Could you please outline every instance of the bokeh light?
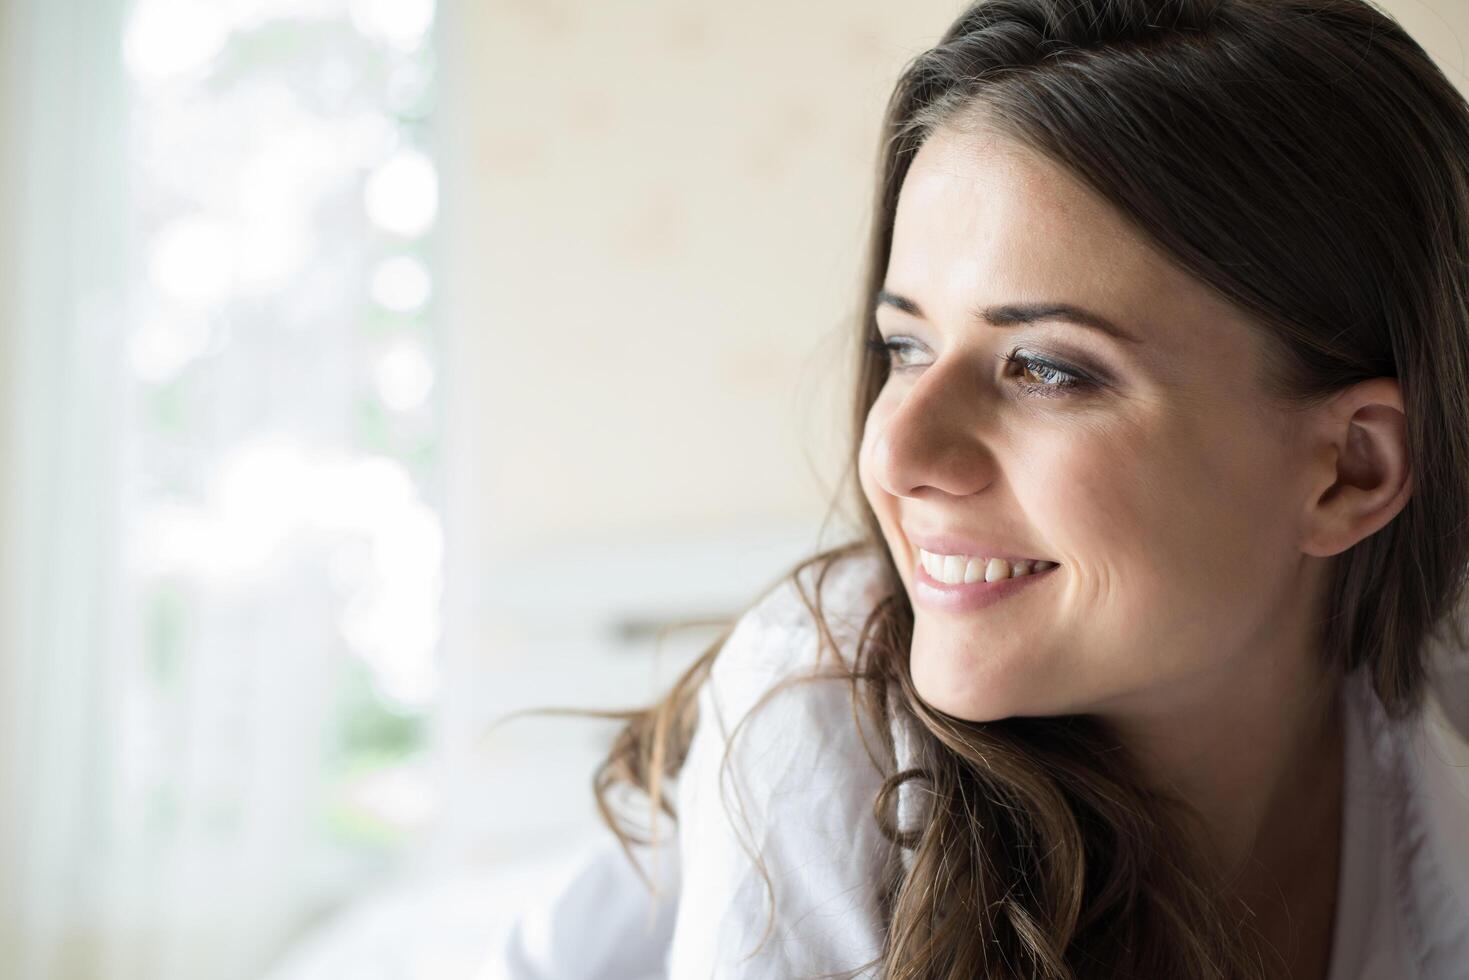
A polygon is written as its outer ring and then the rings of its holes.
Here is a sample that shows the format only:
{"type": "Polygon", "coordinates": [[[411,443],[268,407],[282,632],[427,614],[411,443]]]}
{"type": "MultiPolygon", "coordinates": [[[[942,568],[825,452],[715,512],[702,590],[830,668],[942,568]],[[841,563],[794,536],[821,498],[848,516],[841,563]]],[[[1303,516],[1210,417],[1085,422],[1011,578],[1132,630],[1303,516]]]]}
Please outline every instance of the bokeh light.
{"type": "Polygon", "coordinates": [[[437,215],[438,199],[438,178],[436,169],[428,157],[417,149],[403,147],[368,177],[365,189],[365,205],[369,219],[380,229],[408,237],[420,236],[431,227],[437,215]]]}
{"type": "Polygon", "coordinates": [[[366,36],[389,45],[406,53],[414,51],[422,45],[433,22],[435,5],[433,0],[354,0],[351,7],[351,16],[354,26],[366,36]]]}
{"type": "Polygon", "coordinates": [[[373,271],[370,290],[372,298],[378,304],[392,311],[403,313],[415,312],[426,304],[430,296],[432,287],[430,274],[422,261],[410,256],[394,256],[379,263],[373,271]]]}
{"type": "Polygon", "coordinates": [[[208,65],[217,57],[230,33],[230,26],[218,5],[180,0],[137,0],[124,34],[123,49],[125,65],[135,80],[144,83],[156,83],[195,73],[208,65]]]}
{"type": "Polygon", "coordinates": [[[418,407],[424,403],[434,384],[434,372],[432,363],[422,345],[415,341],[405,339],[390,345],[378,358],[374,373],[379,395],[388,408],[397,411],[408,411],[418,407]]]}

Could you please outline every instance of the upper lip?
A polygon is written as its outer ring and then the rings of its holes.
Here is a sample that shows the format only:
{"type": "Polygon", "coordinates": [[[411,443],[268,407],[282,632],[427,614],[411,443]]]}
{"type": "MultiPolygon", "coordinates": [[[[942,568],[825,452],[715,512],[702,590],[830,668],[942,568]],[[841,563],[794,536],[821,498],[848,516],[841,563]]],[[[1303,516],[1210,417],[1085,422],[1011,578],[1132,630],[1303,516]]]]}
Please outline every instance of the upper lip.
{"type": "Polygon", "coordinates": [[[910,542],[923,550],[940,555],[962,555],[971,557],[998,558],[1013,562],[1021,560],[1047,560],[1034,555],[1020,554],[1003,545],[984,542],[978,539],[947,532],[919,532],[904,528],[904,532],[910,542]]]}

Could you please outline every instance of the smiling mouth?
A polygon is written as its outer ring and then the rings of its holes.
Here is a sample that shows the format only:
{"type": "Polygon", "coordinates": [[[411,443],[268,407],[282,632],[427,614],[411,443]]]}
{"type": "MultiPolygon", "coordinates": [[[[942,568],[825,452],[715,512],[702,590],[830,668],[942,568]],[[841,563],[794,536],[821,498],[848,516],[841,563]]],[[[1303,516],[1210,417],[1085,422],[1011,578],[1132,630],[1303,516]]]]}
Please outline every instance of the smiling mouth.
{"type": "Polygon", "coordinates": [[[954,585],[971,584],[977,582],[992,582],[1038,574],[1059,566],[1057,562],[1040,559],[1022,559],[1012,562],[1006,559],[948,555],[938,555],[919,548],[918,561],[930,578],[941,584],[954,585]]]}

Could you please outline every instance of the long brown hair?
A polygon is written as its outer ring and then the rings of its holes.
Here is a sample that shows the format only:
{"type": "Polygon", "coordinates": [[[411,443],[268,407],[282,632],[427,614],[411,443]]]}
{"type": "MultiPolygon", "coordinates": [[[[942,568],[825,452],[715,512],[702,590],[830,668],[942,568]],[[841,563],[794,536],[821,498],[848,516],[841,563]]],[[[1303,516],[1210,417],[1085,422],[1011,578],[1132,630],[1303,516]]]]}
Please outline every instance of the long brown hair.
{"type": "MultiPolygon", "coordinates": [[[[983,107],[987,123],[1071,170],[1184,268],[1257,318],[1272,359],[1264,393],[1303,408],[1365,378],[1395,377],[1403,390],[1414,493],[1395,520],[1334,559],[1319,646],[1333,667],[1364,670],[1390,717],[1418,711],[1426,687],[1425,639],[1451,622],[1469,557],[1469,106],[1420,46],[1391,18],[1363,0],[983,0],[965,8],[939,41],[905,66],[885,113],[867,267],[854,332],[858,361],[847,480],[864,527],[863,539],[809,558],[785,578],[863,550],[880,555],[887,594],[871,611],[850,671],[854,705],[884,723],[903,713],[921,734],[917,768],[891,774],[872,809],[889,840],[911,852],[911,866],[888,885],[889,922],[879,967],[889,978],[1261,978],[1273,970],[1244,917],[1197,855],[1186,806],[1145,788],[1136,764],[1089,717],[1016,718],[973,724],[930,709],[916,692],[907,666],[913,614],[877,521],[854,478],[865,419],[886,379],[887,364],[863,346],[878,335],[872,311],[886,271],[899,188],[918,148],[931,132],[983,107]],[[910,778],[924,781],[929,810],[918,828],[894,827],[893,794],[910,778]]],[[[663,787],[682,765],[697,721],[696,695],[728,632],[647,710],[597,713],[626,721],[593,781],[601,814],[623,843],[648,841],[610,803],[618,787],[646,796],[652,815],[677,816],[663,787]]],[[[824,645],[832,644],[817,594],[801,593],[824,645]]]]}

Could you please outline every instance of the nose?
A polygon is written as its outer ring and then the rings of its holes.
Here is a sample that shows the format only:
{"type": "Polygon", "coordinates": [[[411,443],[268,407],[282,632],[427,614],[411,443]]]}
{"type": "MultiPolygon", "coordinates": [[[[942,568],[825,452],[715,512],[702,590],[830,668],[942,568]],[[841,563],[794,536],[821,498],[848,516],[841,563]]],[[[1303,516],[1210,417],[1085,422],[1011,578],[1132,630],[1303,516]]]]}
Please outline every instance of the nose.
{"type": "Polygon", "coordinates": [[[930,487],[955,497],[979,492],[992,481],[995,461],[984,438],[988,422],[995,416],[983,385],[975,383],[973,367],[952,363],[946,367],[935,361],[887,410],[880,399],[868,416],[870,449],[868,463],[873,478],[889,495],[914,497],[930,487]]]}

